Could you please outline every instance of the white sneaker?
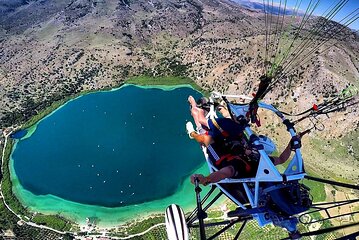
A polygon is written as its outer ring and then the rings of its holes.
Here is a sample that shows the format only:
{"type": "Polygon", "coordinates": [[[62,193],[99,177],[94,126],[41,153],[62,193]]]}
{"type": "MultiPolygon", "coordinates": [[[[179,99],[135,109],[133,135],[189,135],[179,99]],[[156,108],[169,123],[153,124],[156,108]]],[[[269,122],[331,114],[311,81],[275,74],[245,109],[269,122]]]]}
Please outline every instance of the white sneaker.
{"type": "Polygon", "coordinates": [[[186,128],[187,134],[188,134],[190,139],[194,139],[193,138],[191,135],[192,132],[195,132],[192,122],[187,122],[186,124],[186,128]]]}

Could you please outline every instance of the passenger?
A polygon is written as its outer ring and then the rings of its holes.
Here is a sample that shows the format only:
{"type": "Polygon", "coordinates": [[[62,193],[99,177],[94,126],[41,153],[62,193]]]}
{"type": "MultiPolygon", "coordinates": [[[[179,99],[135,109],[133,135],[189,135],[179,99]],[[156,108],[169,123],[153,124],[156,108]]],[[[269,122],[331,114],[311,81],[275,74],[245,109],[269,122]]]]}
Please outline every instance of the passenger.
{"type": "MultiPolygon", "coordinates": [[[[194,183],[196,177],[198,179],[200,184],[205,186],[211,183],[215,183],[220,181],[226,178],[241,178],[250,177],[251,173],[254,176],[256,173],[256,168],[253,168],[253,165],[251,166],[250,162],[244,160],[243,157],[251,155],[253,150],[249,149],[245,149],[245,154],[236,156],[232,159],[226,159],[221,163],[217,166],[219,170],[210,174],[206,177],[201,174],[193,174],[191,177],[191,182],[194,183]]],[[[292,145],[293,140],[291,139],[287,146],[284,150],[279,157],[269,156],[274,165],[282,164],[288,160],[291,154],[292,149],[292,145]]],[[[300,140],[305,133],[299,133],[294,139],[300,140]]]]}

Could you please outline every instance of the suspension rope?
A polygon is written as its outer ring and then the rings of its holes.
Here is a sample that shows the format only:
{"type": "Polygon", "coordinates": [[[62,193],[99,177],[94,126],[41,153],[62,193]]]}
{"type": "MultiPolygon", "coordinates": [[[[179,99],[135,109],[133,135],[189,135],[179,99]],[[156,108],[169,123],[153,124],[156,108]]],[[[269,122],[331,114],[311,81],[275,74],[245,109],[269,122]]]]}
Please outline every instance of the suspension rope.
{"type": "MultiPolygon", "coordinates": [[[[272,40],[270,44],[269,55],[269,62],[272,62],[273,54],[275,51],[275,47],[278,31],[278,27],[279,17],[281,12],[281,8],[282,0],[280,0],[279,8],[278,9],[278,14],[276,10],[274,10],[274,4],[273,0],[272,1],[272,15],[271,15],[274,20],[271,20],[275,26],[274,34],[271,33],[272,37],[272,40]],[[274,18],[273,15],[277,15],[277,17],[274,16],[274,18]],[[276,21],[277,22],[273,22],[275,20],[276,17],[276,21]]],[[[271,66],[270,66],[270,69],[273,67],[271,66]]]]}
{"type": "MultiPolygon", "coordinates": [[[[315,55],[311,54],[303,58],[299,63],[294,66],[294,68],[287,72],[281,71],[280,75],[275,76],[275,78],[271,82],[265,93],[262,95],[264,96],[275,87],[276,84],[281,80],[286,77],[290,74],[295,71],[301,66],[303,66],[313,59],[315,55]]],[[[335,42],[331,44],[323,50],[318,53],[319,54],[323,53],[330,49],[332,47],[339,42],[335,42]]],[[[336,32],[340,32],[343,29],[349,25],[353,22],[357,20],[359,18],[356,18],[348,24],[345,25],[340,29],[336,32]]],[[[313,52],[317,50],[323,45],[330,40],[329,38],[326,42],[320,45],[319,45],[314,49],[311,51],[313,52]]],[[[343,36],[342,38],[337,41],[341,41],[348,37],[347,36],[343,36]]],[[[357,30],[352,33],[355,34],[359,33],[359,30],[357,30]]]]}
{"type": "Polygon", "coordinates": [[[267,70],[267,62],[268,46],[268,34],[267,30],[268,32],[267,24],[268,26],[267,19],[267,13],[265,0],[263,0],[264,9],[265,15],[265,50],[264,67],[264,71],[263,75],[266,74],[267,70]]]}
{"type": "Polygon", "coordinates": [[[325,29],[327,25],[344,6],[349,0],[342,0],[342,2],[339,2],[337,6],[336,6],[325,16],[323,17],[325,18],[324,23],[320,24],[316,24],[318,25],[313,29],[311,29],[304,39],[296,48],[291,55],[292,59],[291,61],[288,61],[288,64],[292,62],[294,60],[300,55],[301,51],[308,47],[309,44],[316,45],[317,43],[313,41],[315,37],[317,37],[320,32],[324,29],[325,29]]]}
{"type": "Polygon", "coordinates": [[[356,95],[358,95],[359,91],[358,89],[348,87],[350,88],[343,89],[341,93],[331,99],[329,99],[322,103],[318,105],[315,104],[310,108],[300,113],[292,114],[291,114],[281,111],[282,114],[289,116],[300,116],[309,112],[314,111],[318,113],[322,112],[325,110],[332,109],[332,106],[337,106],[335,105],[346,103],[355,98],[356,95]]]}
{"type": "MultiPolygon", "coordinates": [[[[286,13],[287,1],[288,0],[285,0],[283,13],[282,16],[280,27],[279,33],[277,37],[276,38],[276,43],[277,43],[275,47],[274,60],[272,64],[271,71],[273,73],[277,70],[276,60],[279,54],[278,51],[280,47],[280,42],[282,34],[283,27],[284,21],[284,17],[286,13]]],[[[277,24],[278,26],[278,22],[280,14],[278,14],[277,24]]]]}
{"type": "Polygon", "coordinates": [[[305,176],[304,177],[304,178],[315,181],[328,184],[334,185],[338,186],[352,189],[359,190],[359,185],[355,185],[344,183],[334,181],[330,180],[324,179],[319,178],[307,175],[305,176]]]}
{"type": "MultiPolygon", "coordinates": [[[[302,2],[302,0],[296,0],[295,6],[293,8],[293,12],[294,12],[291,16],[290,21],[287,26],[286,30],[284,32],[283,37],[287,38],[285,39],[289,39],[289,37],[290,27],[293,26],[293,20],[298,16],[299,8],[302,2]]],[[[283,59],[286,53],[283,54],[282,50],[279,49],[281,49],[280,44],[278,44],[277,50],[273,64],[275,67],[276,68],[272,70],[272,75],[276,75],[276,73],[282,71],[280,70],[281,68],[279,62],[279,60],[282,54],[282,59],[283,59]],[[278,51],[278,55],[277,53],[278,51]]],[[[279,38],[279,42],[282,38],[282,33],[279,38]]],[[[284,16],[284,15],[283,14],[282,24],[283,26],[284,16]]]]}
{"type": "MultiPolygon", "coordinates": [[[[271,38],[272,32],[272,21],[274,9],[274,0],[272,0],[271,9],[269,13],[270,15],[269,26],[269,30],[268,34],[269,33],[268,37],[269,41],[268,56],[268,60],[270,63],[271,57],[272,42],[271,38]]],[[[269,0],[268,0],[268,4],[269,4],[269,0]]],[[[268,69],[267,70],[268,72],[268,69]]]]}
{"type": "Polygon", "coordinates": [[[310,1],[307,7],[304,15],[298,28],[298,29],[294,35],[294,37],[290,45],[287,50],[286,50],[284,55],[280,62],[279,61],[278,65],[281,65],[283,61],[285,61],[287,58],[294,44],[296,39],[299,37],[300,33],[308,20],[311,16],[318,5],[318,4],[320,0],[317,0],[317,4],[313,3],[312,4],[313,0],[310,0],[310,1]],[[315,6],[312,6],[313,5],[315,6]]]}
{"type": "Polygon", "coordinates": [[[273,53],[275,50],[275,45],[278,33],[278,29],[279,31],[278,27],[279,19],[281,12],[281,10],[282,0],[280,0],[279,9],[277,14],[276,14],[277,16],[275,26],[274,37],[273,46],[272,44],[273,48],[271,49],[270,60],[271,62],[273,54],[273,53]]]}
{"type": "Polygon", "coordinates": [[[318,45],[317,40],[318,42],[319,40],[319,44],[327,39],[323,36],[318,37],[319,33],[325,29],[330,22],[330,20],[336,16],[336,15],[344,6],[349,0],[342,0],[339,4],[338,6],[337,6],[328,13],[329,16],[325,16],[325,20],[323,24],[318,24],[315,29],[312,29],[308,35],[305,38],[293,51],[285,65],[283,67],[283,72],[292,65],[297,58],[306,50],[308,51],[306,52],[313,52],[311,51],[313,47],[318,45]]]}
{"type": "MultiPolygon", "coordinates": [[[[295,53],[298,52],[302,49],[306,47],[307,44],[312,42],[311,40],[323,29],[325,28],[328,21],[332,19],[341,8],[339,7],[343,7],[348,0],[341,0],[334,8],[330,10],[328,14],[325,17],[324,15],[325,20],[324,23],[320,24],[317,24],[314,29],[311,29],[304,39],[293,51],[289,58],[291,57],[291,58],[295,59],[296,55],[299,55],[295,53]]],[[[319,2],[316,3],[319,4],[319,2]]],[[[287,61],[290,62],[292,61],[287,61]]]]}
{"type": "MultiPolygon", "coordinates": [[[[299,66],[303,66],[304,65],[314,58],[316,55],[312,54],[315,52],[326,43],[332,39],[333,38],[328,37],[325,41],[323,41],[315,46],[315,48],[309,50],[312,52],[306,56],[298,62],[291,65],[294,65],[292,69],[290,71],[286,72],[286,70],[291,66],[287,66],[286,69],[282,69],[283,71],[277,76],[275,76],[275,83],[282,79],[290,73],[298,69],[299,66]]],[[[339,33],[340,32],[354,22],[359,18],[359,13],[357,13],[349,19],[338,29],[332,35],[332,37],[339,33]]],[[[318,53],[320,54],[326,51],[336,44],[338,42],[335,42],[323,50],[318,53]]],[[[357,9],[350,13],[350,15],[359,10],[357,9]]],[[[344,37],[339,40],[344,40],[347,36],[344,37]]],[[[358,32],[358,30],[354,32],[354,34],[358,32]]],[[[345,17],[347,19],[349,15],[345,17]]]]}
{"type": "Polygon", "coordinates": [[[357,102],[352,103],[347,105],[343,105],[348,101],[343,102],[339,102],[341,103],[337,104],[342,106],[329,105],[325,107],[321,110],[316,112],[312,112],[306,116],[303,117],[294,121],[293,123],[296,124],[309,117],[315,115],[313,116],[324,115],[322,114],[327,115],[330,113],[342,110],[348,107],[356,105],[359,103],[359,101],[357,102]]]}
{"type": "MultiPolygon", "coordinates": [[[[296,38],[298,38],[298,37],[302,31],[304,27],[304,26],[308,21],[312,15],[315,9],[318,7],[319,3],[320,0],[319,0],[315,3],[312,4],[315,6],[309,6],[311,5],[307,6],[311,9],[310,12],[309,16],[306,18],[304,23],[302,27],[299,32],[295,33],[297,34],[296,38]]],[[[280,65],[282,65],[282,63],[287,61],[289,58],[293,56],[293,53],[289,54],[292,47],[294,47],[294,44],[296,39],[293,39],[293,41],[290,47],[287,52],[286,56],[281,60],[280,65]]],[[[292,51],[295,52],[298,47],[297,45],[296,48],[292,51]]],[[[305,18],[304,16],[303,19],[305,18]]],[[[313,31],[312,29],[311,31],[313,31]]],[[[299,45],[300,47],[300,44],[299,45]]]]}
{"type": "Polygon", "coordinates": [[[289,113],[281,111],[281,113],[288,116],[297,117],[302,116],[302,117],[293,121],[293,124],[297,124],[305,119],[309,118],[313,125],[309,130],[315,129],[320,131],[324,130],[324,124],[320,122],[317,118],[317,116],[325,114],[329,117],[328,114],[336,111],[340,111],[345,109],[351,106],[353,106],[359,103],[359,101],[352,101],[358,96],[359,90],[353,86],[353,88],[349,87],[341,91],[341,93],[334,97],[333,97],[318,105],[314,104],[312,107],[299,113],[289,113]]]}

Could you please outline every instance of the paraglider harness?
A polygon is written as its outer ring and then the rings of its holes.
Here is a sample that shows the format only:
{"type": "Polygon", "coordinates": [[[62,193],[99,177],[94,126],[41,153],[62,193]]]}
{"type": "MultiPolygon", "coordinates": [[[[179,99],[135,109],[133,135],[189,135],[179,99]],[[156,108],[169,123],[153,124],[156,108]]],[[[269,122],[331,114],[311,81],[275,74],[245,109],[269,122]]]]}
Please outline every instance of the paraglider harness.
{"type": "MultiPolygon", "coordinates": [[[[283,239],[296,239],[306,236],[313,236],[349,227],[357,226],[359,222],[302,233],[298,231],[297,225],[299,221],[303,224],[311,224],[350,215],[358,212],[352,212],[341,214],[332,214],[327,210],[358,202],[359,199],[331,202],[313,203],[309,188],[299,181],[304,179],[359,190],[358,186],[308,176],[305,172],[301,152],[301,143],[294,128],[294,123],[301,121],[305,117],[328,113],[335,107],[331,104],[318,105],[317,109],[309,110],[306,115],[299,120],[292,122],[285,117],[285,113],[280,111],[271,105],[244,96],[228,95],[224,96],[217,93],[212,93],[211,100],[212,102],[221,98],[230,97],[236,97],[252,101],[248,104],[227,103],[232,120],[246,125],[243,138],[248,141],[250,147],[258,151],[260,155],[260,160],[256,176],[251,178],[231,179],[224,179],[216,183],[211,183],[211,188],[205,196],[200,196],[201,189],[199,185],[199,180],[195,178],[195,187],[197,207],[186,217],[180,207],[173,204],[166,209],[166,230],[170,239],[178,239],[178,236],[186,236],[182,239],[188,239],[188,229],[199,228],[201,240],[214,239],[236,224],[242,222],[240,227],[234,239],[238,239],[247,222],[254,218],[260,227],[272,223],[276,226],[285,228],[289,232],[289,237],[283,239]],[[271,151],[266,151],[266,141],[261,141],[261,137],[251,131],[249,122],[256,123],[256,111],[258,107],[272,111],[280,118],[292,137],[291,147],[295,154],[282,174],[278,171],[269,157],[271,151]],[[206,212],[223,194],[238,206],[238,209],[226,213],[230,220],[211,222],[203,221],[208,217],[206,212]],[[206,227],[226,225],[210,236],[206,236],[206,227]],[[307,218],[308,214],[312,213],[328,215],[322,219],[307,218]],[[217,188],[221,191],[211,198],[217,188]]],[[[212,159],[214,155],[212,145],[201,146],[210,172],[219,171],[212,159]]],[[[218,145],[222,144],[225,151],[235,156],[240,154],[231,142],[226,144],[227,138],[223,136],[223,142],[217,141],[218,145]]],[[[214,109],[215,104],[211,103],[209,112],[206,117],[216,116],[214,109]]],[[[359,235],[355,233],[347,236],[354,237],[359,235]]],[[[348,101],[351,99],[343,99],[342,101],[348,101]]],[[[312,131],[309,129],[301,133],[312,131]]]]}

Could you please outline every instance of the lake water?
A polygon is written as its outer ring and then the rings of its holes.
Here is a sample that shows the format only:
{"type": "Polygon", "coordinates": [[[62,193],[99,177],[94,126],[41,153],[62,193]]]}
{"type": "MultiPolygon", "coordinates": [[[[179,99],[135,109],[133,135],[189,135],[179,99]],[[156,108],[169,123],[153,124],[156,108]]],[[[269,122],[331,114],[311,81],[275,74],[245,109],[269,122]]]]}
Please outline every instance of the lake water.
{"type": "Polygon", "coordinates": [[[22,129],[20,130],[19,130],[15,132],[10,135],[10,138],[16,139],[20,139],[24,137],[25,135],[26,137],[27,131],[27,130],[22,129]]]}
{"type": "Polygon", "coordinates": [[[194,141],[189,139],[185,131],[185,124],[187,120],[191,120],[187,100],[188,95],[199,97],[199,93],[188,87],[183,87],[168,91],[155,88],[142,88],[129,85],[114,91],[91,93],[69,102],[49,116],[38,123],[32,134],[18,141],[12,155],[13,169],[22,188],[35,196],[52,196],[72,202],[83,204],[107,207],[124,207],[166,198],[176,193],[187,176],[204,163],[203,156],[198,145],[194,141]]]}

